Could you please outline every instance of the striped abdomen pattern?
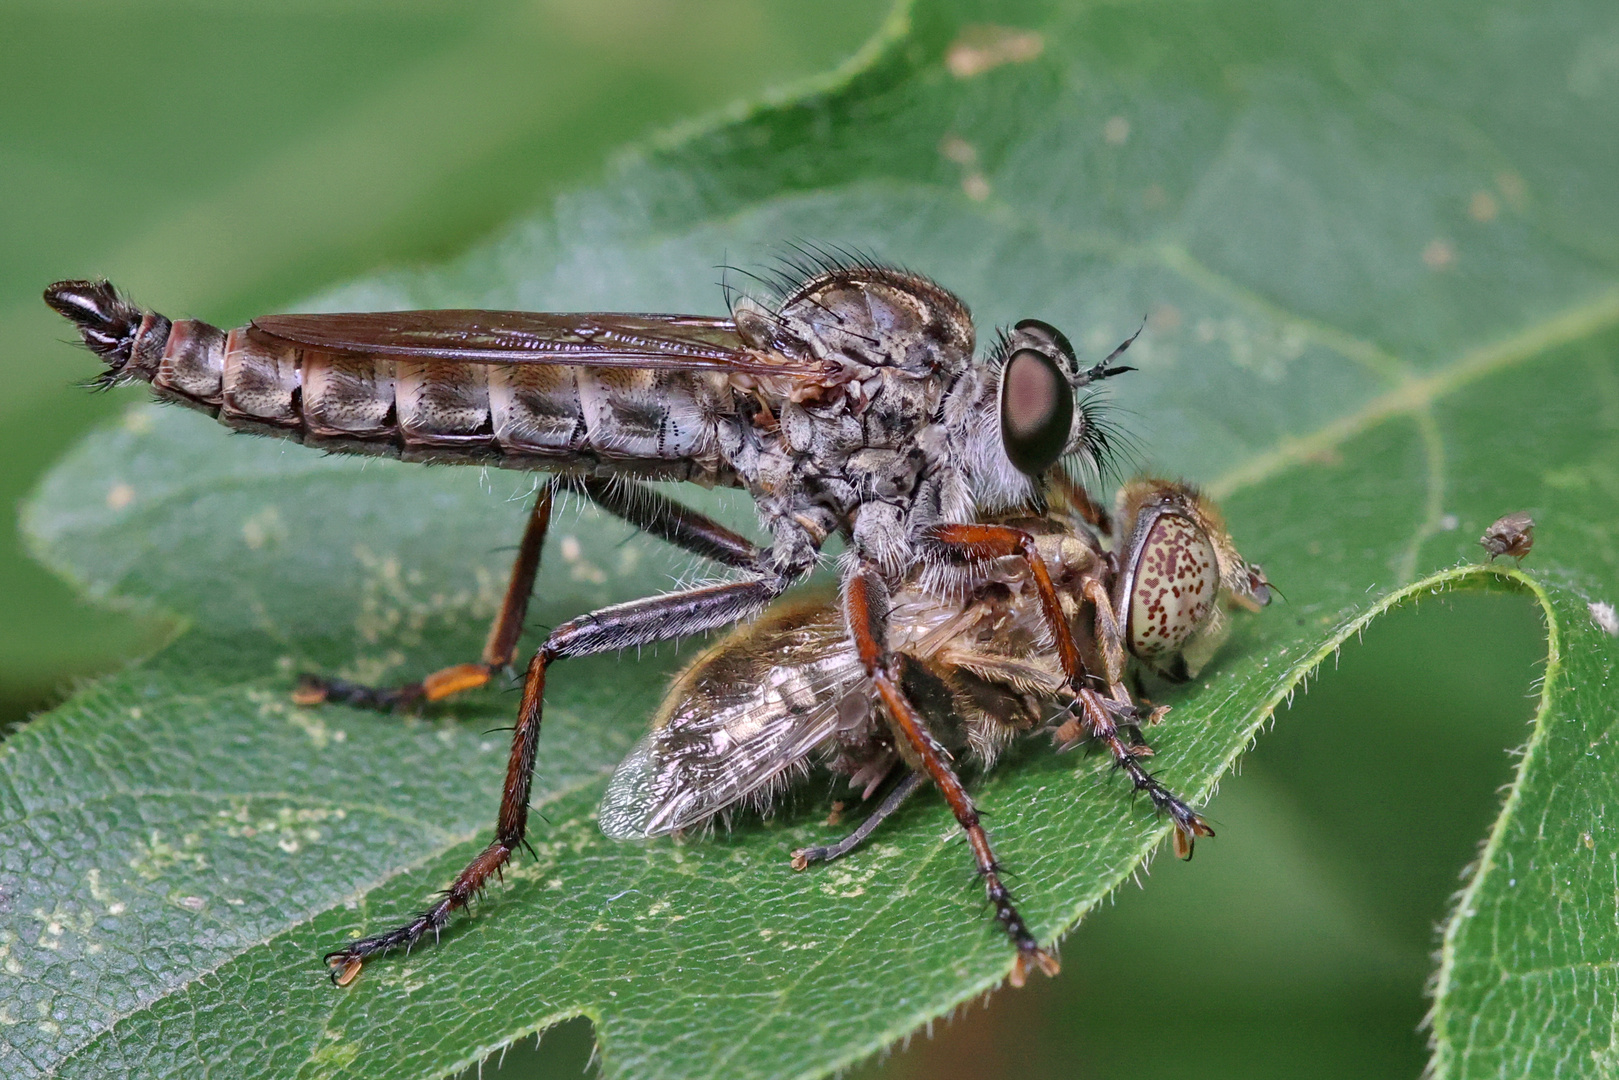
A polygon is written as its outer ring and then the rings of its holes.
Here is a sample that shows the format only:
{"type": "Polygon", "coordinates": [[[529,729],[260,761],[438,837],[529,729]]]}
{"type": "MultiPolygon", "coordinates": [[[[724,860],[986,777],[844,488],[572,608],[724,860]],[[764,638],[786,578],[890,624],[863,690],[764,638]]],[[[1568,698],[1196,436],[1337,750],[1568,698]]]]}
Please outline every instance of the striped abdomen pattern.
{"type": "Polygon", "coordinates": [[[606,467],[605,471],[734,484],[721,447],[740,439],[734,391],[724,372],[405,360],[381,356],[322,353],[259,336],[246,327],[228,332],[192,319],[173,322],[148,312],[136,336],[121,376],[149,380],[160,396],[209,411],[228,427],[279,435],[329,449],[435,461],[479,463],[543,469],[606,467]]]}

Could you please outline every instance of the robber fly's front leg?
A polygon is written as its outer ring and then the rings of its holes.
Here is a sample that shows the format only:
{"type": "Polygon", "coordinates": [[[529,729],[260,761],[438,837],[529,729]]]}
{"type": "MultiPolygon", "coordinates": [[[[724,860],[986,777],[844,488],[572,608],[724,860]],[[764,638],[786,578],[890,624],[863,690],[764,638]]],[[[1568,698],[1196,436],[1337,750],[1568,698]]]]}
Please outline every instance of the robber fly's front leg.
{"type": "Polygon", "coordinates": [[[848,578],[843,597],[844,615],[861,661],[876,690],[909,762],[929,777],[944,796],[968,840],[978,870],[998,919],[1018,951],[1010,980],[1013,986],[1021,986],[1031,965],[1053,977],[1060,968],[1055,958],[1039,946],[1015,907],[1011,894],[1000,878],[999,867],[973,802],[951,766],[951,756],[932,734],[921,714],[900,687],[897,658],[887,651],[888,590],[876,568],[863,564],[848,578]]]}
{"type": "Polygon", "coordinates": [[[1184,802],[1157,781],[1140,763],[1139,759],[1151,755],[1151,749],[1143,743],[1129,743],[1129,759],[1122,759],[1114,746],[1121,741],[1118,734],[1118,718],[1155,723],[1167,708],[1154,710],[1144,718],[1123,683],[1126,659],[1123,631],[1112,605],[1111,597],[1100,581],[1093,578],[1085,582],[1082,593],[1091,603],[1095,612],[1096,637],[1102,651],[1108,686],[1106,698],[1094,690],[1086,690],[1079,695],[1077,703],[1085,726],[1093,737],[1103,740],[1113,752],[1116,764],[1130,776],[1137,790],[1143,791],[1175,823],[1174,842],[1177,857],[1191,859],[1197,837],[1214,837],[1214,829],[1184,802]]]}
{"type": "Polygon", "coordinates": [[[1116,767],[1128,775],[1135,789],[1146,794],[1174,822],[1175,851],[1180,858],[1191,858],[1196,837],[1214,836],[1213,828],[1184,801],[1155,778],[1140,762],[1151,753],[1150,748],[1129,742],[1120,731],[1119,715],[1133,721],[1137,712],[1120,680],[1124,668],[1123,637],[1110,600],[1099,582],[1089,582],[1084,593],[1097,609],[1098,638],[1103,653],[1105,693],[1097,688],[1097,680],[1086,670],[1044,561],[1040,556],[1033,535],[1017,528],[993,524],[960,524],[939,526],[926,537],[934,552],[948,557],[984,559],[1019,556],[1026,562],[1041,605],[1042,613],[1056,645],[1059,661],[1075,698],[1074,706],[1085,733],[1106,745],[1116,767]]]}
{"type": "Polygon", "coordinates": [[[758,579],[695,589],[616,605],[576,618],[557,628],[537,651],[527,667],[495,835],[490,844],[471,861],[434,905],[395,929],[354,942],[325,956],[335,982],[344,986],[357,975],[365,958],[391,949],[412,946],[430,931],[436,936],[452,914],[482,890],[524,842],[537,740],[541,726],[544,687],[549,666],[558,660],[617,651],[708,631],[756,614],[787,587],[791,579],[758,579]]]}
{"type": "Polygon", "coordinates": [[[312,675],[302,676],[293,698],[298,704],[311,705],[329,701],[382,710],[407,709],[485,685],[495,673],[512,665],[532,594],[551,517],[556,489],[575,492],[635,527],[688,552],[732,568],[763,573],[765,552],[746,538],[637,482],[561,476],[548,481],[539,492],[521,540],[503,601],[478,662],[457,664],[435,671],[419,681],[392,687],[376,687],[312,675]]]}

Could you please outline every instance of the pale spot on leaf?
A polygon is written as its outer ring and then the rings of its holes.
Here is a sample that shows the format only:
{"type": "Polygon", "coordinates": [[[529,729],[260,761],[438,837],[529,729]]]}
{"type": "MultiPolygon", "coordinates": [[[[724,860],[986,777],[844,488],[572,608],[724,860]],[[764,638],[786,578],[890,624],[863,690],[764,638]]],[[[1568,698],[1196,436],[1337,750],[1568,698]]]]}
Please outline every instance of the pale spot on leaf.
{"type": "Polygon", "coordinates": [[[1422,261],[1430,270],[1439,271],[1447,269],[1454,264],[1456,258],[1454,249],[1450,242],[1441,238],[1435,238],[1429,242],[1422,252],[1422,261]]]}
{"type": "Polygon", "coordinates": [[[1495,181],[1498,190],[1509,205],[1516,209],[1521,209],[1526,199],[1527,191],[1526,183],[1521,175],[1513,171],[1503,171],[1496,176],[1495,181]]]}
{"type": "Polygon", "coordinates": [[[948,135],[940,142],[939,153],[947,160],[959,165],[968,166],[976,164],[978,156],[976,149],[971,143],[956,135],[948,135]]]}
{"type": "Polygon", "coordinates": [[[976,76],[1006,64],[1029,62],[1039,57],[1044,49],[1044,38],[1039,33],[1000,26],[982,25],[967,27],[947,51],[946,66],[955,77],[964,79],[976,76]]]}
{"type": "Polygon", "coordinates": [[[113,510],[121,510],[128,507],[135,499],[135,489],[127,483],[119,482],[112,485],[108,490],[106,497],[106,505],[113,510]]]}
{"type": "Polygon", "coordinates": [[[1152,309],[1148,319],[1148,325],[1154,332],[1166,334],[1180,329],[1184,320],[1182,313],[1178,307],[1169,303],[1159,303],[1152,309]]]}
{"type": "Polygon", "coordinates": [[[130,408],[124,415],[122,421],[124,429],[133,434],[142,435],[152,431],[152,408],[144,404],[130,408]]]}
{"type": "Polygon", "coordinates": [[[268,545],[278,545],[286,540],[288,533],[287,528],[279,513],[279,508],[273,505],[264,508],[243,522],[242,531],[243,540],[250,549],[256,551],[264,548],[268,545]]]}

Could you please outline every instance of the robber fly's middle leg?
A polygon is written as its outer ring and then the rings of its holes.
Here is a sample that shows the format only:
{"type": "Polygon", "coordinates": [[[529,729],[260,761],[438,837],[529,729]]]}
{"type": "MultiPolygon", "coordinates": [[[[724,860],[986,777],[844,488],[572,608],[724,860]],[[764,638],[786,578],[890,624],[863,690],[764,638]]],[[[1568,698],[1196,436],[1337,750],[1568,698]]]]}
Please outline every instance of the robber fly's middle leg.
{"type": "Polygon", "coordinates": [[[764,573],[765,552],[745,537],[637,482],[561,476],[549,480],[539,491],[519,545],[506,592],[478,662],[455,664],[434,672],[419,681],[391,687],[376,687],[312,675],[302,675],[293,697],[298,704],[311,705],[329,701],[382,710],[409,709],[421,703],[437,701],[487,684],[496,672],[512,666],[532,595],[557,489],[575,492],[639,529],[695,555],[737,569],[764,573]]]}
{"type": "Polygon", "coordinates": [[[867,564],[856,569],[847,580],[843,600],[845,618],[859,656],[912,763],[938,787],[966,835],[979,874],[983,879],[997,918],[1018,951],[1010,979],[1013,986],[1021,986],[1031,965],[1053,977],[1060,968],[1055,958],[1039,946],[1016,909],[1010,892],[1001,880],[999,867],[972,799],[951,766],[951,756],[930,731],[921,712],[909,701],[900,684],[898,658],[887,650],[888,590],[877,570],[867,564]]]}
{"type": "Polygon", "coordinates": [[[1014,527],[992,524],[957,524],[936,527],[926,539],[934,552],[944,557],[986,559],[1020,555],[1028,566],[1044,616],[1056,644],[1059,661],[1075,698],[1076,717],[1083,732],[1105,744],[1117,768],[1173,822],[1175,851],[1180,858],[1191,858],[1196,838],[1215,835],[1207,822],[1144,767],[1141,760],[1151,755],[1150,747],[1130,741],[1120,729],[1132,725],[1141,718],[1121,680],[1125,663],[1123,635],[1105,588],[1095,578],[1086,583],[1084,593],[1096,609],[1097,633],[1105,670],[1099,680],[1085,668],[1046,565],[1039,555],[1033,535],[1014,527]]]}
{"type": "Polygon", "coordinates": [[[759,613],[791,583],[791,578],[763,578],[693,589],[611,606],[573,619],[553,631],[531,660],[526,671],[517,722],[515,726],[494,839],[461,872],[435,904],[397,928],[353,942],[325,956],[334,981],[344,986],[357,975],[365,958],[399,947],[409,948],[430,932],[436,936],[454,912],[466,905],[508,861],[525,839],[536,747],[541,725],[544,688],[548,669],[558,660],[617,651],[706,632],[759,613]]]}

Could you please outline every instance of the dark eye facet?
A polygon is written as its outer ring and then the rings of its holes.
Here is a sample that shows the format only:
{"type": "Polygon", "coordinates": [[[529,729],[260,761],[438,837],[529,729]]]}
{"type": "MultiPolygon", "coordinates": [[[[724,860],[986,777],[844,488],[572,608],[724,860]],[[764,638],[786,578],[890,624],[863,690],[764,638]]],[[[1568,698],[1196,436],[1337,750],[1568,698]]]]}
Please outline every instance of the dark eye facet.
{"type": "Polygon", "coordinates": [[[1049,354],[1055,349],[1072,367],[1076,354],[1070,341],[1060,330],[1048,323],[1035,319],[1025,319],[1015,324],[1013,331],[1013,347],[1020,345],[1033,345],[1049,354]]]}
{"type": "Polygon", "coordinates": [[[1010,355],[1002,372],[1000,392],[1000,428],[1003,446],[1008,458],[1019,471],[1031,476],[1043,473],[1061,457],[1068,443],[1074,415],[1073,392],[1066,377],[1055,361],[1044,353],[1033,349],[1020,349],[1010,355]]]}

